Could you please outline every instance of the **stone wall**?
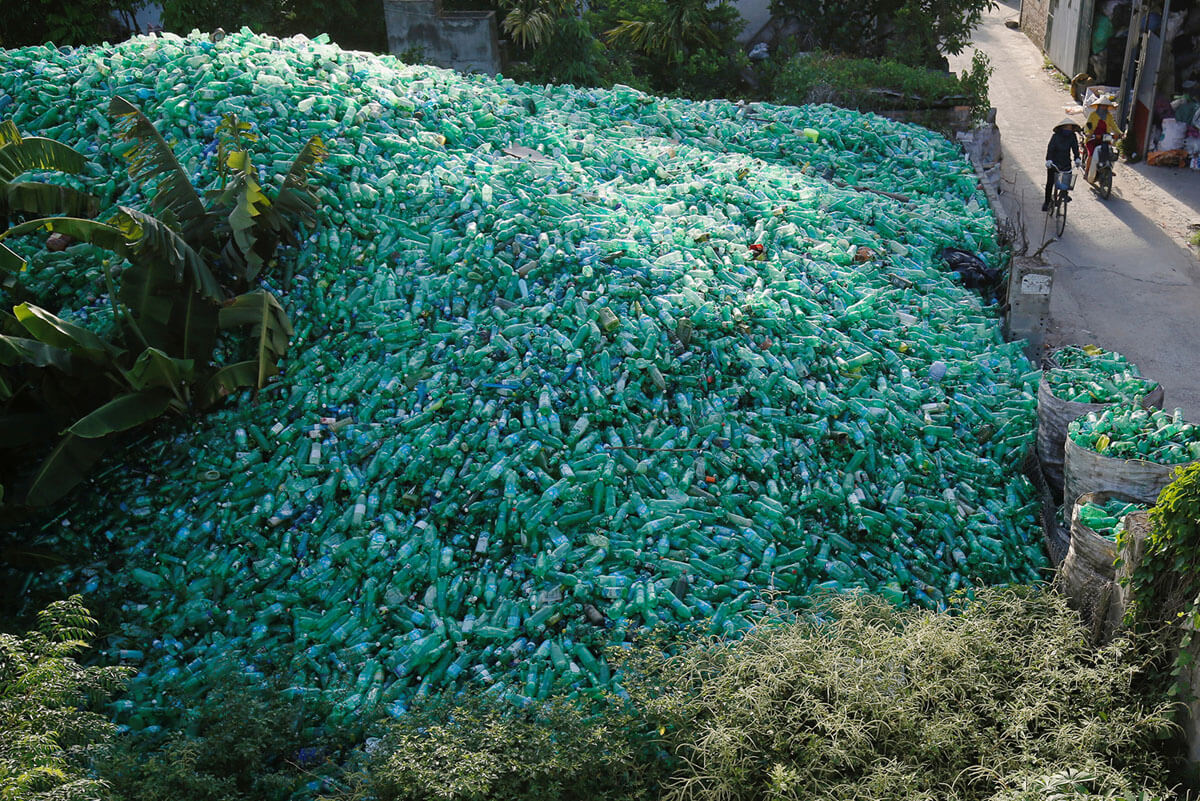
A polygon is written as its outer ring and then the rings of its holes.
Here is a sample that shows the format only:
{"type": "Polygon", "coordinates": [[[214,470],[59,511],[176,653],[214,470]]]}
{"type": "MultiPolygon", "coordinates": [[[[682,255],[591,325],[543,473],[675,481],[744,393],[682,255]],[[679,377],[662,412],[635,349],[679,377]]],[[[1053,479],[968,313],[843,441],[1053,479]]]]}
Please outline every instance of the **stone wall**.
{"type": "Polygon", "coordinates": [[[1045,52],[1048,20],[1051,0],[1022,0],[1021,4],[1020,21],[1022,30],[1038,48],[1041,52],[1045,52]]]}
{"type": "Polygon", "coordinates": [[[421,62],[454,69],[463,72],[477,72],[494,74],[500,71],[500,50],[495,12],[447,12],[442,9],[440,0],[383,0],[389,52],[398,55],[407,52],[416,52],[421,62]]]}

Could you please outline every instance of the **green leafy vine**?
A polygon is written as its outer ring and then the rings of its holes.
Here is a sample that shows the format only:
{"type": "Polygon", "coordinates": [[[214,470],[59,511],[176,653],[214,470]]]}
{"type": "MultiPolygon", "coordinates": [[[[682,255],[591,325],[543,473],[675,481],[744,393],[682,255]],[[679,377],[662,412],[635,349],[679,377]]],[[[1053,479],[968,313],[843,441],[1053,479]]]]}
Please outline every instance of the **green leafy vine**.
{"type": "MultiPolygon", "coordinates": [[[[1150,514],[1152,527],[1143,544],[1144,552],[1122,582],[1131,593],[1124,621],[1131,627],[1143,631],[1160,630],[1167,637],[1166,646],[1176,652],[1172,665],[1170,694],[1177,695],[1180,691],[1179,676],[1194,665],[1195,653],[1191,647],[1196,632],[1200,627],[1200,462],[1177,470],[1173,483],[1163,490],[1150,514]]],[[[1138,544],[1130,542],[1128,531],[1118,534],[1118,551],[1123,554],[1132,552],[1138,544]]]]}

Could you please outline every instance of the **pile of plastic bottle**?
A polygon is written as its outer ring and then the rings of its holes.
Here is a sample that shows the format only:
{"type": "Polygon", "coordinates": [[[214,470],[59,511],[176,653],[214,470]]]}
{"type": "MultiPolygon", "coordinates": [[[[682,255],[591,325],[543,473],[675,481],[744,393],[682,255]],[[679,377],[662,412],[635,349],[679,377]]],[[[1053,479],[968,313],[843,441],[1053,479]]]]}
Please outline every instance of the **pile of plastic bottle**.
{"type": "Polygon", "coordinates": [[[1055,352],[1054,359],[1057,366],[1046,371],[1045,378],[1053,395],[1062,400],[1084,403],[1111,403],[1140,400],[1158,387],[1157,382],[1141,377],[1138,367],[1121,354],[1091,346],[1068,346],[1055,352]]]}
{"type": "Polygon", "coordinates": [[[1181,464],[1200,459],[1200,427],[1185,421],[1179,408],[1172,412],[1156,409],[1146,409],[1130,405],[1117,405],[1098,413],[1088,413],[1069,424],[1069,436],[1079,446],[1113,458],[1136,459],[1163,464],[1181,464]]]}
{"type": "Polygon", "coordinates": [[[1150,508],[1142,504],[1121,501],[1114,498],[1107,501],[1102,504],[1086,503],[1080,506],[1079,515],[1081,522],[1099,535],[1114,541],[1122,529],[1125,516],[1133,512],[1150,508]]]}
{"type": "MultiPolygon", "coordinates": [[[[284,678],[290,695],[336,703],[335,720],[385,706],[396,714],[414,697],[457,686],[520,704],[558,690],[584,694],[613,686],[603,651],[659,624],[737,636],[771,593],[779,603],[799,604],[815,590],[876,590],[897,603],[937,604],[972,584],[1034,581],[1043,562],[1031,489],[1018,470],[1034,430],[1036,370],[1001,335],[995,312],[940,269],[937,253],[953,244],[998,260],[993,219],[971,169],[951,142],[927,130],[827,106],[797,108],[654,98],[625,87],[603,90],[529,86],[343,51],[317,40],[258,37],[243,31],[213,45],[206,36],[142,38],[114,47],[7,51],[0,98],[23,131],[65,140],[92,156],[88,185],[105,203],[143,207],[146,199],[128,182],[104,110],[114,92],[139,102],[201,185],[214,179],[214,128],[228,111],[255,125],[257,161],[269,183],[313,133],[325,138],[332,155],[317,183],[324,204],[319,227],[291,254],[296,279],[281,295],[298,333],[277,383],[115,457],[57,525],[61,537],[108,539],[120,546],[121,569],[80,574],[88,589],[125,597],[124,620],[107,653],[142,666],[122,707],[121,721],[136,729],[161,722],[164,688],[202,700],[211,665],[232,661],[250,682],[284,678]]],[[[105,313],[99,265],[82,245],[51,261],[26,239],[27,286],[84,320],[105,313]]]]}
{"type": "Polygon", "coordinates": [[[1046,377],[1053,395],[1062,400],[1084,403],[1110,403],[1142,399],[1157,388],[1157,382],[1142,377],[1132,372],[1124,372],[1112,374],[1102,373],[1087,369],[1055,369],[1047,372],[1046,377]]]}

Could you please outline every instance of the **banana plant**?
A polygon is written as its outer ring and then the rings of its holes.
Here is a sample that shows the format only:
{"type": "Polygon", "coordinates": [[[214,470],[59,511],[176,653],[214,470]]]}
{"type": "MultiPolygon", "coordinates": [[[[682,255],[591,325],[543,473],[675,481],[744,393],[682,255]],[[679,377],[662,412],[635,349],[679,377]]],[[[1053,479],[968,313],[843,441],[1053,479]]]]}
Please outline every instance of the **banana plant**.
{"type": "Polygon", "coordinates": [[[195,370],[190,360],[175,359],[155,348],[147,348],[135,357],[86,329],[27,302],[14,308],[12,315],[5,315],[0,340],[0,438],[10,450],[24,451],[51,436],[62,434],[56,446],[33,472],[24,502],[34,506],[52,503],[80,482],[118,435],[170,412],[181,413],[187,409],[185,389],[195,370]]]}
{"type": "MultiPolygon", "coordinates": [[[[11,119],[0,122],[0,224],[7,226],[8,218],[18,215],[35,217],[66,214],[74,216],[93,217],[98,211],[98,200],[94,196],[69,187],[33,180],[17,180],[24,173],[34,171],[53,171],[71,174],[81,174],[86,164],[82,154],[65,144],[44,137],[23,137],[11,119]]],[[[19,261],[18,256],[0,243],[0,268],[12,269],[19,261]]]]}
{"type": "MultiPolygon", "coordinates": [[[[228,117],[219,131],[221,186],[202,198],[153,124],[132,104],[118,96],[109,104],[117,134],[131,141],[128,172],[136,182],[155,182],[147,213],[123,205],[106,221],[64,215],[30,220],[1,233],[0,239],[43,231],[63,234],[104,248],[119,256],[123,266],[105,272],[117,330],[112,342],[27,303],[0,317],[0,442],[14,446],[42,441],[48,432],[62,437],[33,473],[23,500],[33,506],[52,503],[85,478],[90,467],[121,434],[167,414],[209,407],[242,388],[261,388],[277,371],[293,331],[286,313],[273,293],[252,287],[282,242],[296,242],[290,220],[316,223],[317,199],[308,179],[327,153],[319,137],[311,138],[289,168],[273,203],[260,183],[247,146],[253,139],[248,125],[228,117]],[[241,346],[248,357],[217,369],[212,354],[222,330],[249,329],[241,346]]],[[[10,258],[0,254],[0,270],[21,270],[25,263],[9,250],[10,258]]]]}

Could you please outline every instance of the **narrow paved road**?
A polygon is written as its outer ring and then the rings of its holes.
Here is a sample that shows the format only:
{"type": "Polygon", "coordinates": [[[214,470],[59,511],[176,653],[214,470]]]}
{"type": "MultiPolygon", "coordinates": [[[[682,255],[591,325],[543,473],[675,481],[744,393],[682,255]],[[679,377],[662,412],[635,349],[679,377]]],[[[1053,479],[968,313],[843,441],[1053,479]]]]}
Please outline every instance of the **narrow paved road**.
{"type": "MultiPolygon", "coordinates": [[[[1057,267],[1051,302],[1050,345],[1092,343],[1123,353],[1138,364],[1144,374],[1164,384],[1167,408],[1181,407],[1189,421],[1200,422],[1200,264],[1184,243],[1188,222],[1200,219],[1200,173],[1173,176],[1149,173],[1156,168],[1119,165],[1115,173],[1113,197],[1104,202],[1079,178],[1063,237],[1046,245],[1042,256],[1057,267]]],[[[1022,31],[1006,28],[1003,21],[1017,16],[1017,0],[1007,0],[987,15],[975,34],[974,45],[987,54],[995,70],[990,83],[990,100],[996,110],[1003,148],[1001,194],[1013,217],[1023,223],[1031,253],[1055,236],[1040,209],[1045,179],[1044,156],[1050,133],[1073,102],[1064,87],[1044,65],[1043,56],[1022,31]]],[[[969,64],[970,52],[951,61],[955,70],[969,64]]]]}

